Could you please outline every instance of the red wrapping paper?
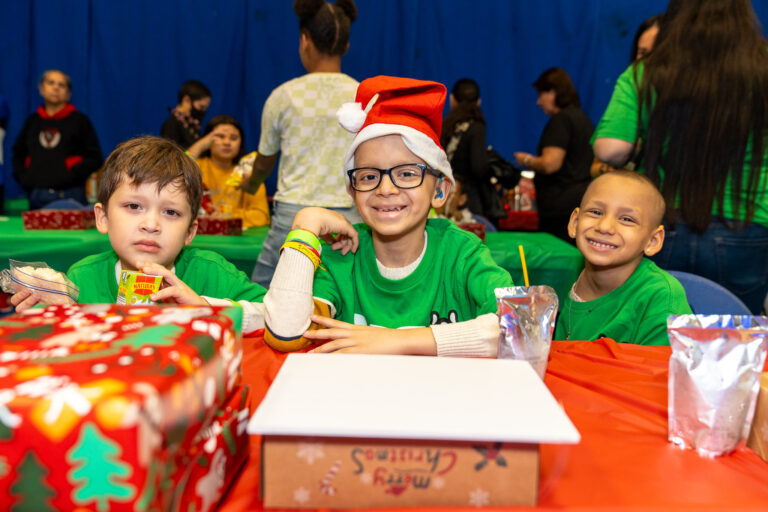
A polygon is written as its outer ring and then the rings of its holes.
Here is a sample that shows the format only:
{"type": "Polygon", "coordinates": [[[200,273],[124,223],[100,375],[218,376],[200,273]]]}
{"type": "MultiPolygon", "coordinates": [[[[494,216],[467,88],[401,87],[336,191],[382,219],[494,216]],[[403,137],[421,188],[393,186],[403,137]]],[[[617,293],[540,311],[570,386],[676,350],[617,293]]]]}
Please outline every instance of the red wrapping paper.
{"type": "Polygon", "coordinates": [[[486,229],[484,225],[479,223],[462,223],[457,226],[467,231],[469,231],[475,234],[484,242],[486,237],[486,229]]]}
{"type": "Polygon", "coordinates": [[[165,510],[172,487],[167,486],[179,469],[178,456],[193,449],[197,433],[214,419],[216,412],[226,406],[240,380],[239,367],[242,354],[240,339],[242,312],[237,308],[166,306],[125,306],[93,304],[34,309],[0,319],[0,510],[165,510]]]}
{"type": "Polygon", "coordinates": [[[222,235],[242,235],[242,219],[240,218],[209,216],[198,217],[198,225],[197,234],[222,235]]]}
{"type": "Polygon", "coordinates": [[[45,229],[56,230],[78,230],[95,228],[95,216],[93,210],[43,210],[33,210],[22,212],[23,228],[27,230],[41,230],[45,229]]]}

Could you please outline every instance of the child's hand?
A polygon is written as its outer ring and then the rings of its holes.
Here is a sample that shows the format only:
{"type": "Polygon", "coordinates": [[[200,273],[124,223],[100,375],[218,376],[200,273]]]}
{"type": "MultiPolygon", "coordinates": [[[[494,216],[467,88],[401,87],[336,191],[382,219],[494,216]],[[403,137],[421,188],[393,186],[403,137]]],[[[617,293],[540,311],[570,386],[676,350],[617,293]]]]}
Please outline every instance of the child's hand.
{"type": "Polygon", "coordinates": [[[351,324],[319,315],[311,315],[311,321],[326,328],[306,331],[303,336],[307,339],[318,342],[331,340],[310,351],[317,353],[330,353],[334,352],[347,353],[390,354],[413,354],[436,355],[436,347],[433,335],[430,328],[404,329],[392,329],[351,324]]]}
{"type": "Polygon", "coordinates": [[[30,290],[25,288],[10,297],[10,302],[15,308],[15,312],[20,312],[30,308],[41,302],[37,296],[34,296],[30,290]]]}
{"type": "Polygon", "coordinates": [[[141,272],[152,275],[163,276],[162,288],[150,297],[152,301],[157,302],[172,303],[186,305],[209,305],[208,302],[197,294],[172,272],[163,266],[156,263],[137,262],[137,267],[141,272]]]}
{"type": "Polygon", "coordinates": [[[338,212],[318,207],[309,207],[301,210],[296,214],[291,229],[305,229],[314,233],[321,239],[329,243],[333,250],[341,250],[342,256],[350,252],[356,252],[359,242],[358,233],[349,221],[338,212]]]}

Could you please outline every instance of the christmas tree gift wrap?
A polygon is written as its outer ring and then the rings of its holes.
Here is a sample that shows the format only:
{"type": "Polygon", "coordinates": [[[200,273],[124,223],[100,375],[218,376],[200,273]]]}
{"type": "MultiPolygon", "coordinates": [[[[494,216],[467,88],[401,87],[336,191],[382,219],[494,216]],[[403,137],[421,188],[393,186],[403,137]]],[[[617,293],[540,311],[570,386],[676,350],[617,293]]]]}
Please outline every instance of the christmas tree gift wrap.
{"type": "Polygon", "coordinates": [[[0,510],[160,510],[163,506],[162,484],[175,470],[175,457],[190,450],[199,431],[211,423],[239,385],[239,367],[242,354],[240,339],[242,313],[239,308],[176,306],[125,306],[98,304],[59,306],[31,310],[0,319],[0,510]]]}
{"type": "Polygon", "coordinates": [[[170,510],[205,512],[212,510],[234,479],[239,469],[248,458],[249,448],[249,439],[246,429],[249,417],[250,392],[248,386],[237,388],[229,401],[214,417],[210,425],[204,428],[198,433],[192,446],[189,450],[177,458],[176,465],[177,470],[173,478],[175,492],[172,501],[165,509],[170,510]]]}

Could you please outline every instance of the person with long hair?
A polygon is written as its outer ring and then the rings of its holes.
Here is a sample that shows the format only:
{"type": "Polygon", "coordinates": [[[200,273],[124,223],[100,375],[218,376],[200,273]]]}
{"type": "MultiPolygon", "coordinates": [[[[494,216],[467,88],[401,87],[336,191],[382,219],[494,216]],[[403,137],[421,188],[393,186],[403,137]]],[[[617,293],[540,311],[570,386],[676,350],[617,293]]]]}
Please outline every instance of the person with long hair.
{"type": "Polygon", "coordinates": [[[208,190],[215,215],[243,218],[243,228],[266,226],[271,222],[264,184],[260,185],[255,194],[246,193],[236,187],[242,177],[237,166],[246,154],[244,132],[239,122],[230,115],[219,115],[212,118],[205,127],[202,137],[189,148],[188,154],[194,158],[202,173],[203,186],[208,190]]]}
{"type": "Polygon", "coordinates": [[[344,166],[344,156],[352,137],[337,123],[336,112],[343,103],[353,101],[358,84],[356,80],[341,72],[341,60],[349,47],[350,27],[357,17],[357,10],[353,0],[337,0],[334,4],[321,0],[294,0],[293,8],[299,20],[299,55],[307,74],[284,83],[272,91],[263,108],[259,149],[250,177],[243,182],[243,189],[253,192],[271,172],[280,152],[277,189],[274,199],[274,212],[270,229],[252,275],[253,280],[268,288],[279,257],[279,250],[285,240],[297,212],[308,205],[337,210],[353,223],[362,222],[345,185],[344,176],[337,171],[344,166]]]}
{"type": "Polygon", "coordinates": [[[597,157],[613,165],[622,165],[634,156],[640,170],[658,185],[667,204],[665,219],[667,237],[663,249],[653,258],[662,268],[692,272],[718,282],[739,296],[753,312],[759,313],[768,288],[768,149],[766,142],[768,120],[768,48],[749,0],[671,0],[662,20],[652,53],[629,68],[619,77],[612,98],[596,130],[594,148],[597,157]],[[634,151],[639,140],[640,151],[634,151]]]}
{"type": "Polygon", "coordinates": [[[486,141],[486,128],[484,116],[480,107],[481,103],[479,86],[473,79],[462,78],[455,83],[449,98],[450,110],[443,123],[440,143],[445,149],[455,175],[461,178],[463,192],[466,196],[465,206],[473,213],[494,220],[495,215],[491,210],[487,195],[496,193],[489,180],[486,141]]]}
{"type": "Polygon", "coordinates": [[[533,84],[538,94],[537,104],[550,119],[544,129],[535,155],[524,152],[513,153],[518,163],[524,168],[535,171],[534,181],[539,217],[539,230],[550,233],[570,243],[574,242],[568,235],[567,225],[572,211],[577,207],[590,181],[590,168],[594,159],[590,141],[594,128],[592,122],[581,108],[579,96],[567,72],[561,68],[550,68],[542,73],[533,84]]]}

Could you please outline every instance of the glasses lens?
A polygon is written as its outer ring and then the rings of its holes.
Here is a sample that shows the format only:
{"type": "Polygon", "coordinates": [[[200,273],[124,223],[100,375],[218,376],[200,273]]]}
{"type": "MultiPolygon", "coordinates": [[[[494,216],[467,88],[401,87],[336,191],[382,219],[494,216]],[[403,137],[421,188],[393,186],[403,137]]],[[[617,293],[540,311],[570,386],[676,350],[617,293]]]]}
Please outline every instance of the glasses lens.
{"type": "Polygon", "coordinates": [[[392,169],[391,175],[396,186],[403,188],[411,188],[419,186],[422,180],[424,170],[416,165],[407,164],[405,165],[398,166],[392,169]]]}
{"type": "Polygon", "coordinates": [[[354,171],[352,175],[352,183],[355,189],[361,191],[367,191],[376,188],[381,178],[381,172],[377,169],[372,169],[362,168],[354,171]]]}

